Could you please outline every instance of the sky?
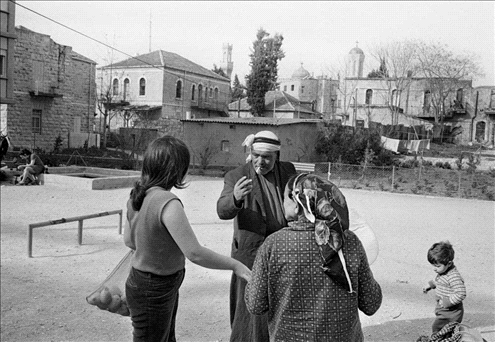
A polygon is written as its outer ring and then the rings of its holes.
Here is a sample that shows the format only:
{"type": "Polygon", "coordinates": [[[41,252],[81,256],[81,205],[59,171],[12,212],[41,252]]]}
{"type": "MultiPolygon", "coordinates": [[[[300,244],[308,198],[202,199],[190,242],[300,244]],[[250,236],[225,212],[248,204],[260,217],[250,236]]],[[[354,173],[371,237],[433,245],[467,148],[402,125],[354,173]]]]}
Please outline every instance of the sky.
{"type": "Polygon", "coordinates": [[[456,54],[470,53],[475,55],[486,76],[473,81],[474,86],[495,85],[495,2],[491,1],[322,1],[96,1],[31,1],[17,0],[18,4],[27,7],[16,6],[16,26],[20,25],[37,32],[49,35],[57,43],[71,46],[73,50],[95,61],[101,66],[157,50],[163,50],[176,53],[208,69],[221,63],[223,43],[232,44],[233,76],[237,74],[241,83],[245,83],[244,77],[250,72],[249,57],[258,29],[263,28],[271,35],[282,34],[285,56],[279,63],[278,77],[287,78],[302,65],[308,71],[315,76],[330,74],[356,44],[364,51],[366,57],[364,74],[380,66],[371,58],[370,51],[377,45],[397,40],[418,39],[428,42],[445,44],[456,54]]]}

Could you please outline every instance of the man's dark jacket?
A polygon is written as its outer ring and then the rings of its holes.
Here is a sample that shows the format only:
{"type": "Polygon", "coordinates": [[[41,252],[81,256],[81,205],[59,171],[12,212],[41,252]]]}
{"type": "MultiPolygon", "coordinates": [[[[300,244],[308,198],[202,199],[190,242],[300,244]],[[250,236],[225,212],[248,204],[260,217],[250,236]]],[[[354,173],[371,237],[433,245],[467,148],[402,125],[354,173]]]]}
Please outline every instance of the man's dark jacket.
{"type": "MultiPolygon", "coordinates": [[[[224,178],[224,187],[220,197],[217,202],[217,212],[220,219],[234,219],[234,234],[233,238],[231,256],[240,261],[250,268],[252,267],[257,251],[267,236],[266,214],[264,200],[262,193],[262,189],[252,164],[249,162],[227,173],[224,178]],[[244,199],[241,207],[236,207],[233,194],[235,183],[243,176],[253,180],[253,189],[244,199]]],[[[293,163],[287,162],[283,162],[277,161],[273,171],[278,173],[281,184],[280,192],[283,197],[285,186],[290,176],[296,173],[293,163]]],[[[279,227],[271,227],[270,231],[273,232],[282,228],[287,225],[285,224],[279,227]]]]}

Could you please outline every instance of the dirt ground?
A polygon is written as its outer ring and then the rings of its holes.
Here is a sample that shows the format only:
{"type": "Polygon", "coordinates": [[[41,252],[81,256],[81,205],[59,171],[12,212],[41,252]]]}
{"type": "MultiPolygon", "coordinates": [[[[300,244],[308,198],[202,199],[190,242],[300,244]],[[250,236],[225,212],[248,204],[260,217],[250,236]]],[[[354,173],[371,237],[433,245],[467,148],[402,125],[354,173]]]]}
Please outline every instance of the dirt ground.
{"type": "MultiPolygon", "coordinates": [[[[36,186],[14,186],[3,183],[0,190],[1,220],[1,341],[75,341],[84,342],[103,341],[132,341],[132,329],[130,319],[103,311],[86,303],[85,297],[101,283],[127,251],[118,232],[119,215],[107,216],[84,221],[82,246],[77,243],[77,222],[69,223],[34,229],[33,258],[27,258],[27,233],[29,224],[120,209],[124,210],[130,189],[100,190],[83,190],[52,185],[36,186]]],[[[465,303],[465,316],[464,323],[481,331],[486,341],[495,341],[495,221],[495,203],[491,201],[471,200],[348,189],[342,189],[350,207],[358,211],[372,227],[379,243],[380,252],[371,269],[382,287],[384,298],[382,306],[374,316],[360,315],[366,341],[415,341],[419,336],[428,334],[433,320],[433,293],[424,295],[421,288],[435,275],[426,259],[426,252],[433,242],[449,239],[456,251],[456,264],[465,280],[468,294],[465,303]]],[[[230,272],[205,269],[187,262],[185,280],[181,288],[176,330],[178,341],[229,341],[228,294],[230,272]]],[[[202,244],[220,253],[229,254],[233,222],[219,220],[216,215],[215,205],[223,184],[222,179],[193,176],[189,188],[175,191],[182,200],[193,227],[202,244]]]]}

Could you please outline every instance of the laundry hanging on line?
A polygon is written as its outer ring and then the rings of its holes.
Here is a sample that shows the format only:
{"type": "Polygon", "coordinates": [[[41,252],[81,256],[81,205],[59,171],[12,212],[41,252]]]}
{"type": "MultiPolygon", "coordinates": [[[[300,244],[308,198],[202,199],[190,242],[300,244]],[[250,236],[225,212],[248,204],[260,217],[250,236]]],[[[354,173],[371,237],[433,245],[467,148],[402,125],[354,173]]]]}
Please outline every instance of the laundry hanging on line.
{"type": "Polygon", "coordinates": [[[397,153],[402,150],[406,150],[409,152],[417,152],[421,151],[425,149],[430,149],[430,139],[410,140],[404,140],[394,139],[383,136],[381,136],[381,140],[382,146],[386,149],[397,153]]]}

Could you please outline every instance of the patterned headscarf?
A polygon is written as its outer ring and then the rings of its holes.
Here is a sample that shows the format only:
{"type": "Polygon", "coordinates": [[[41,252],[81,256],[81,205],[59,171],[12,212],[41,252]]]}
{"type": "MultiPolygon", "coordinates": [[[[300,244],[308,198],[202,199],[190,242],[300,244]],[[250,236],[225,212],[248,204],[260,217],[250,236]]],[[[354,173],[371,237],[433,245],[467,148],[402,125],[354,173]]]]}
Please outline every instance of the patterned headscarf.
{"type": "Polygon", "coordinates": [[[342,252],[342,248],[345,243],[346,232],[349,228],[349,212],[345,198],[338,188],[332,183],[316,175],[303,173],[296,177],[293,184],[292,195],[303,210],[305,218],[315,225],[315,239],[320,251],[322,258],[322,268],[327,275],[338,284],[350,292],[353,292],[352,286],[349,275],[346,268],[346,264],[344,256],[342,252]]]}

